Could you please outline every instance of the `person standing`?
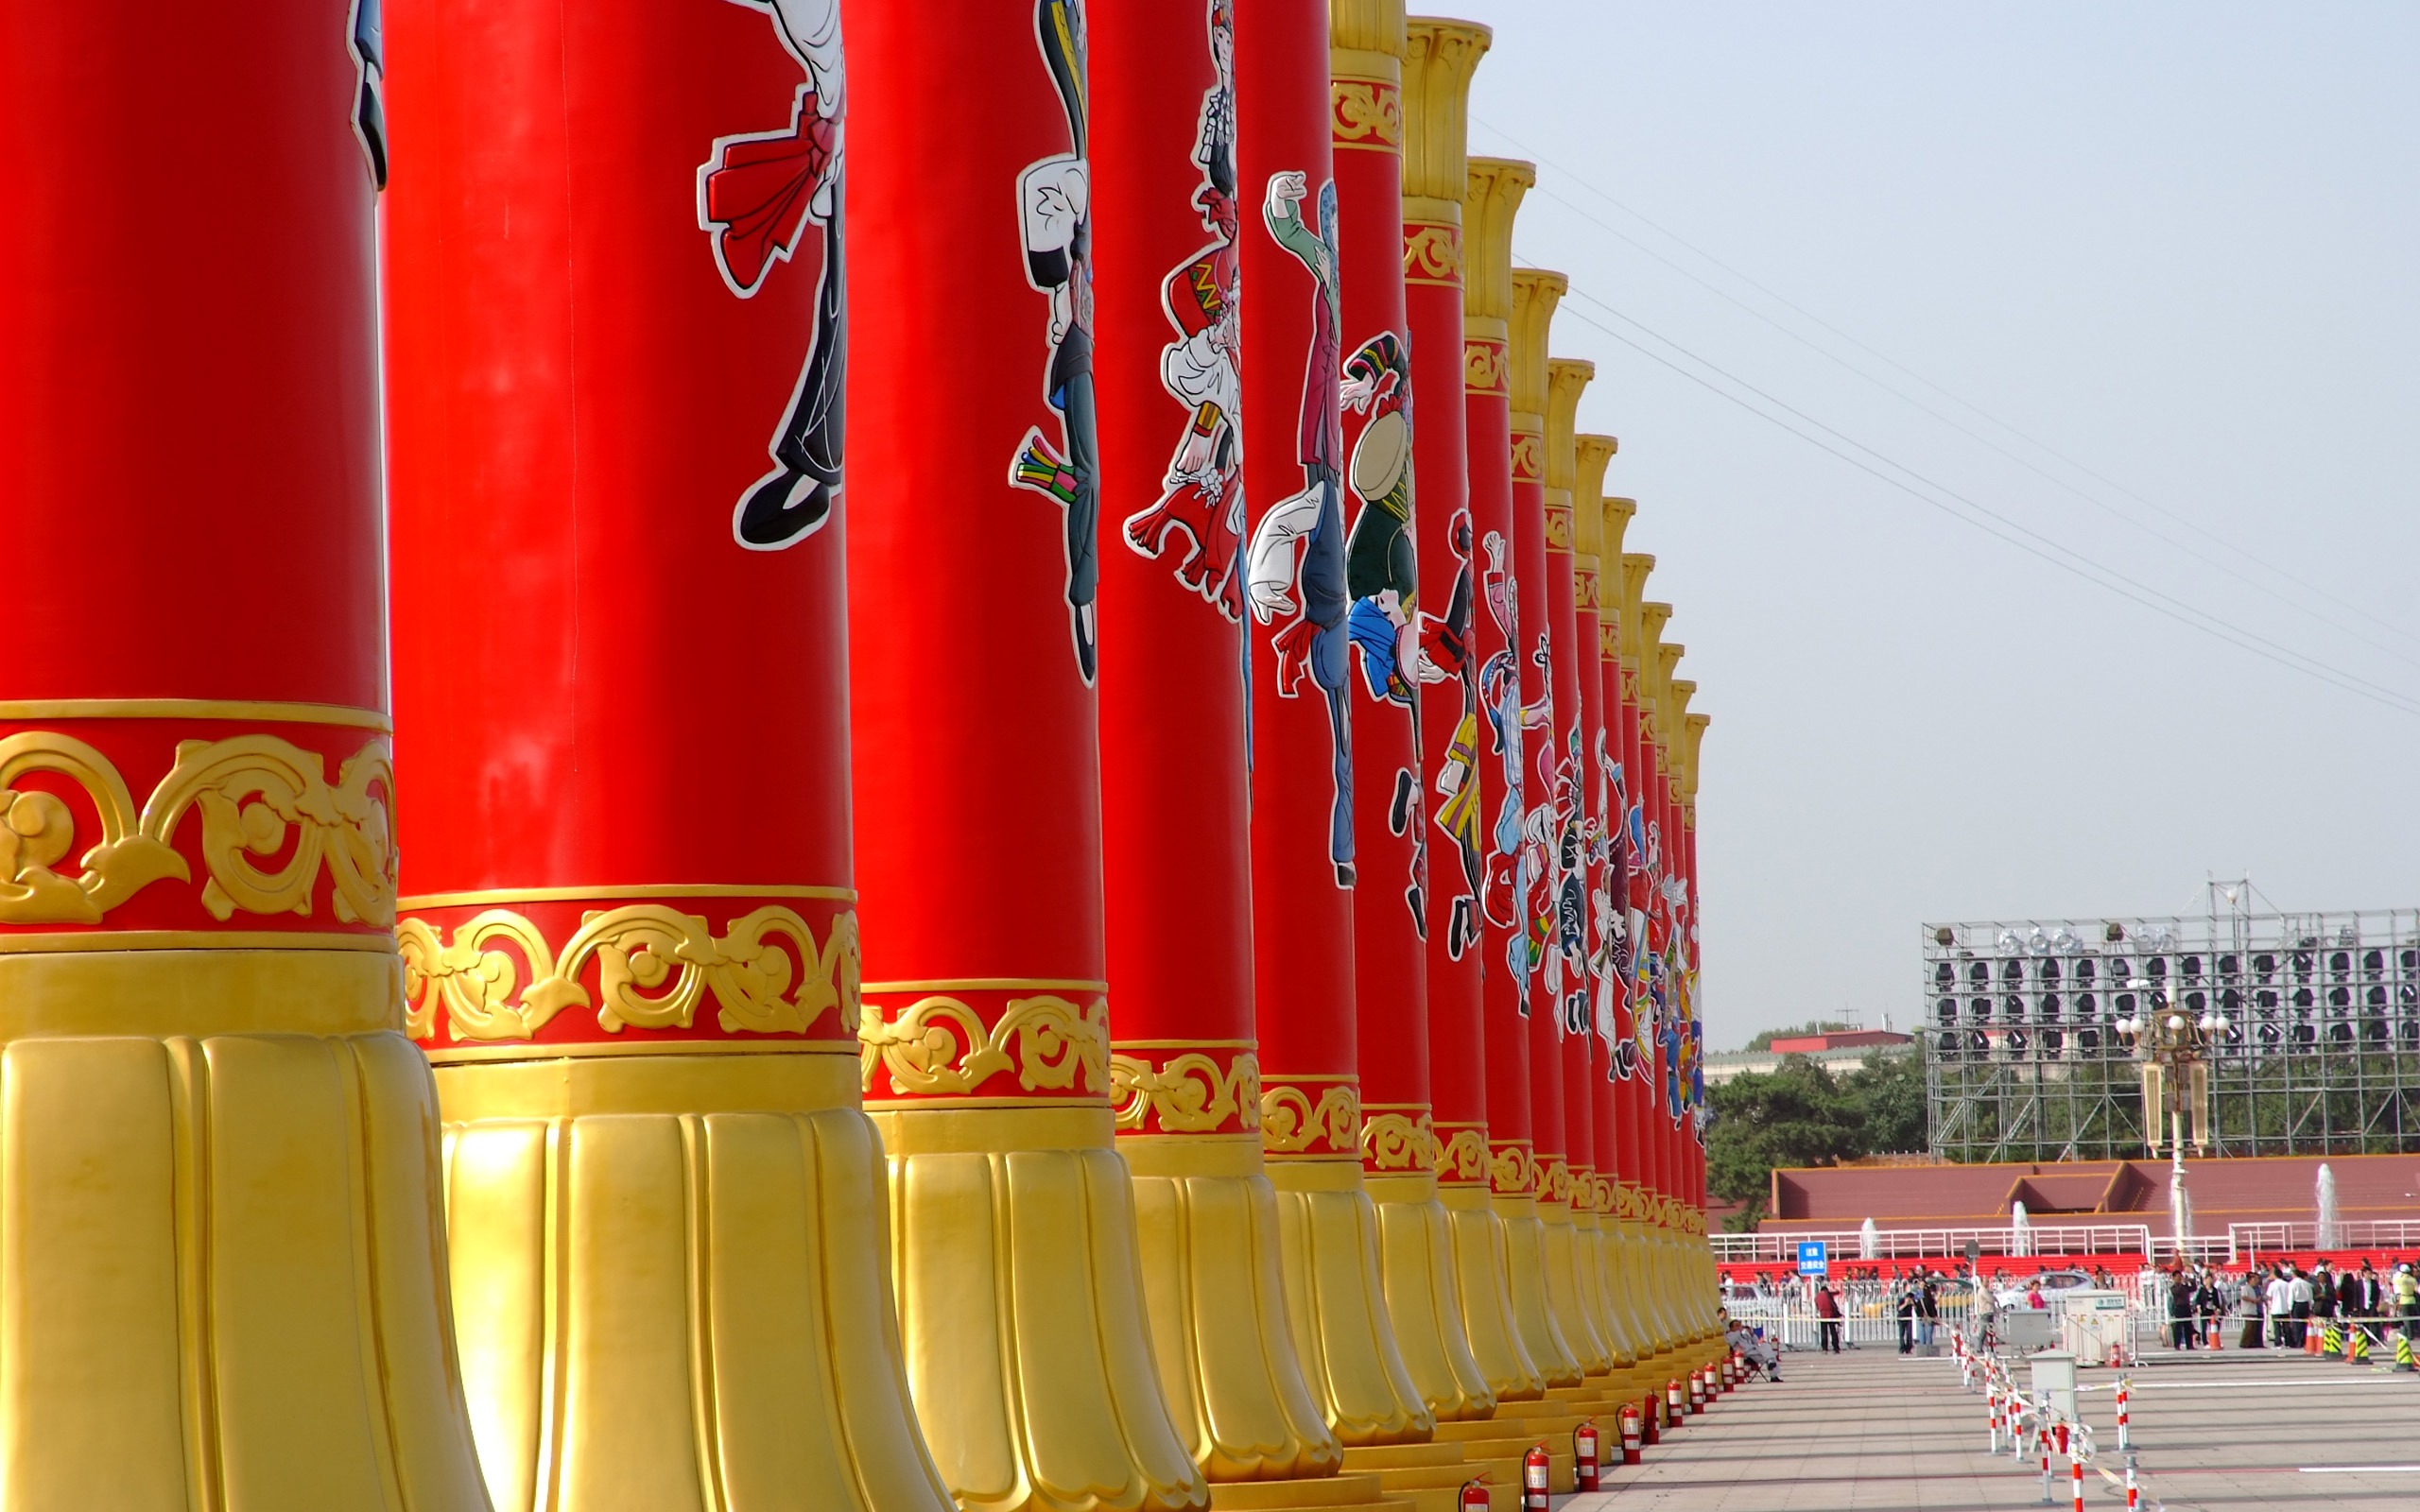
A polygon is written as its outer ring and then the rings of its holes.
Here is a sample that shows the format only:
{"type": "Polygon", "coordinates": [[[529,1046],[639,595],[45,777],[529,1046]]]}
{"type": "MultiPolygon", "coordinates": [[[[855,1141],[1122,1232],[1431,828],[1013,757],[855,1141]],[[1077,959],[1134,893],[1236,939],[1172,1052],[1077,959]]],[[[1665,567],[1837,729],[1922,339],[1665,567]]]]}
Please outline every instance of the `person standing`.
{"type": "Polygon", "coordinates": [[[2412,1263],[2408,1261],[2398,1265],[2393,1279],[2393,1291],[2395,1310],[2400,1318],[2402,1331],[2406,1338],[2411,1338],[2420,1333],[2420,1275],[2416,1275],[2412,1263]]]}
{"type": "Polygon", "coordinates": [[[2171,1349],[2191,1350],[2195,1341],[2195,1289],[2188,1274],[2181,1268],[2171,1274],[2168,1305],[2171,1349]]]}
{"type": "Polygon", "coordinates": [[[2281,1349],[2293,1347],[2291,1332],[2291,1291],[2290,1282],[2282,1268],[2273,1263],[2264,1291],[2272,1344],[2281,1349]]]}
{"type": "Polygon", "coordinates": [[[2309,1320],[2313,1315],[2315,1289],[2311,1279],[2305,1276],[2290,1263],[2288,1267],[2289,1296],[2291,1322],[2290,1346],[2299,1349],[2306,1347],[2308,1335],[2309,1320]]]}
{"type": "Polygon", "coordinates": [[[2367,1301],[2367,1293],[2360,1274],[2347,1267],[2338,1273],[2336,1291],[2337,1314],[2348,1334],[2358,1327],[2368,1332],[2367,1322],[2372,1311],[2367,1301]]]}
{"type": "Polygon", "coordinates": [[[2266,1299],[2259,1268],[2256,1267],[2245,1273],[2238,1286],[2237,1306],[2242,1319],[2238,1347],[2248,1349],[2264,1347],[2264,1318],[2266,1299]]]}
{"type": "Polygon", "coordinates": [[[1840,1301],[1828,1280],[1818,1280],[1814,1303],[1820,1326],[1822,1352],[1841,1352],[1841,1314],[1840,1301]]]}
{"type": "Polygon", "coordinates": [[[1917,1297],[1918,1344],[1929,1354],[1936,1347],[1936,1332],[1940,1314],[1938,1289],[1932,1277],[1927,1273],[1923,1277],[1917,1297]]]}
{"type": "Polygon", "coordinates": [[[1893,1298],[1893,1310],[1897,1317],[1899,1337],[1898,1351],[1903,1356],[1911,1354],[1914,1347],[1914,1326],[1917,1309],[1917,1299],[1914,1288],[1904,1280],[1893,1283],[1892,1295],[1893,1298]]]}

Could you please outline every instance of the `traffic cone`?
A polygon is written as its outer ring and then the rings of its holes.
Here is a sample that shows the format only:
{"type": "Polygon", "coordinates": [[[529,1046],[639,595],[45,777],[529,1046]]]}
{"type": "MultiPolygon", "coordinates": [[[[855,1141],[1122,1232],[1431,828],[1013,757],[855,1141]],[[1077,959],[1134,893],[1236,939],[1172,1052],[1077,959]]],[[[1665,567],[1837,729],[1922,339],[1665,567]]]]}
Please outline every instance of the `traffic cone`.
{"type": "Polygon", "coordinates": [[[2333,1357],[2341,1355],[2343,1350],[2343,1340],[2342,1332],[2335,1319],[2329,1318],[2323,1329],[2323,1344],[2321,1352],[2324,1357],[2333,1357]]]}
{"type": "Polygon", "coordinates": [[[2358,1326],[2349,1331],[2346,1340],[2345,1355],[2347,1363],[2359,1366],[2367,1364],[2370,1349],[2367,1332],[2358,1326]]]}
{"type": "Polygon", "coordinates": [[[2414,1372],[2416,1368],[2412,1342],[2408,1332],[2398,1330],[2394,1340],[2394,1369],[2399,1372],[2414,1372]]]}

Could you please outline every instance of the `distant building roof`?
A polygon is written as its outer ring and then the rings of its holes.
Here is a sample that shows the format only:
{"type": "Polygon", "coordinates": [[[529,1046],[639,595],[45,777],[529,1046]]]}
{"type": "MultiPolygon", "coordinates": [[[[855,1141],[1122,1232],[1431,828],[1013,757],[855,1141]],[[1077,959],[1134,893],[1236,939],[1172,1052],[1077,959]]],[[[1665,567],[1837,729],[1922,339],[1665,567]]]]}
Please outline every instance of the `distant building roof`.
{"type": "Polygon", "coordinates": [[[1845,1030],[1809,1036],[1776,1039],[1770,1042],[1772,1051],[1777,1055],[1799,1054],[1819,1054],[1832,1050],[1907,1044],[1911,1042],[1911,1035],[1886,1030],[1845,1030]]]}

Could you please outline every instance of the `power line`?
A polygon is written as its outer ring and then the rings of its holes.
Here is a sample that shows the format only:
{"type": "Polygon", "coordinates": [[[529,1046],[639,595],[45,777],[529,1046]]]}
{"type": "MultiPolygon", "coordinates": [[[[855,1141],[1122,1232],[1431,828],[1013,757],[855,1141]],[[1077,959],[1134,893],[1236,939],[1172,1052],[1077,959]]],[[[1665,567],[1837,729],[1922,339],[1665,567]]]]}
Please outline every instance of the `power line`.
{"type": "MultiPolygon", "coordinates": [[[[1473,116],[1476,123],[1611,205],[1807,320],[2075,471],[2206,538],[2211,542],[2406,641],[2420,644],[2419,635],[2289,571],[2257,553],[2233,543],[2203,523],[2156,503],[1987,411],[1807,309],[1608,193],[1586,179],[1553,163],[1493,124],[1473,116]]],[[[1544,181],[1533,190],[1665,266],[1875,387],[2147,535],[2376,650],[2420,668],[2420,659],[2384,644],[2166,533],[1914,398],[1587,211],[1544,181]]]]}
{"type": "Polygon", "coordinates": [[[2420,717],[2420,701],[2384,685],[2376,684],[2259,636],[2152,588],[1978,504],[1769,395],[1577,289],[1572,292],[1730,381],[1925,486],[1921,489],[1800,428],[1673,362],[1579,309],[1564,305],[1566,311],[1609,337],[1764,421],[1952,518],[2081,578],[2195,630],[2398,712],[2420,717]]]}

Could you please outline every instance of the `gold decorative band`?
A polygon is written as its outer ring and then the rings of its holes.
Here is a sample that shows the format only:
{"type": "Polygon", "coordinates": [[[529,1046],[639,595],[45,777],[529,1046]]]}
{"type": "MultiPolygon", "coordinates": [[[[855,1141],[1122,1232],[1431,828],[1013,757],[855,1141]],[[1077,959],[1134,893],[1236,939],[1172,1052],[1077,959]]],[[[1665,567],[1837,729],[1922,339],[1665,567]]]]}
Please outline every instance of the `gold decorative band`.
{"type": "Polygon", "coordinates": [[[1332,79],[1332,141],[1334,147],[1400,153],[1403,136],[1403,118],[1399,85],[1385,79],[1337,77],[1332,79]]]}
{"type": "Polygon", "coordinates": [[[259,723],[320,724],[368,729],[391,734],[391,717],[382,713],[341,706],[309,703],[159,698],[155,699],[84,699],[0,701],[0,722],[26,722],[78,719],[129,719],[211,720],[259,723]]]}
{"type": "Polygon", "coordinates": [[[393,954],[395,938],[389,934],[267,931],[132,930],[95,932],[0,934],[0,954],[142,951],[225,950],[302,950],[354,952],[393,954]]]}
{"type": "Polygon", "coordinates": [[[1494,1193],[1502,1195],[1530,1195],[1534,1184],[1535,1156],[1530,1141],[1491,1139],[1489,1155],[1491,1186],[1494,1193]]]}
{"type": "MultiPolygon", "coordinates": [[[[862,1087],[871,1097],[980,1100],[988,1105],[1015,1106],[1024,1094],[1060,1094],[1057,1098],[1106,1098],[1111,1094],[1108,1004],[1102,995],[1083,1005],[1057,992],[1034,991],[998,1003],[971,1003],[958,992],[934,991],[903,1005],[871,1005],[859,1021],[862,1087]]],[[[1017,989],[959,983],[959,991],[979,999],[987,992],[1017,989]]],[[[887,985],[884,992],[898,993],[897,985],[887,985]]]]}
{"type": "MultiPolygon", "coordinates": [[[[1463,275],[1463,261],[1460,227],[1451,224],[1407,222],[1404,228],[1404,277],[1407,284],[1427,284],[1453,287],[1461,286],[1463,275]]],[[[1470,349],[1466,342],[1466,358],[1470,349]]]]}
{"type": "Polygon", "coordinates": [[[1439,1164],[1437,1137],[1432,1126],[1432,1115],[1428,1105],[1365,1105],[1361,1140],[1361,1154],[1365,1174],[1431,1173],[1439,1164]]]}
{"type": "Polygon", "coordinates": [[[779,1039],[610,1041],[580,1040],[542,1042],[521,1041],[474,1045],[458,1044],[423,1048],[432,1064],[476,1064],[631,1056],[679,1057],[685,1056],[790,1055],[856,1056],[859,1048],[854,1041],[786,1038],[779,1039]]]}
{"type": "Polygon", "coordinates": [[[100,925],[131,902],[119,926],[147,931],[230,922],[234,914],[309,917],[320,906],[338,923],[361,925],[364,935],[392,927],[396,895],[391,825],[394,782],[388,739],[375,733],[340,761],[333,782],[325,776],[329,755],[266,733],[182,739],[123,725],[93,724],[78,735],[41,728],[0,735],[0,925],[100,925]],[[145,772],[164,768],[138,811],[120,761],[145,772]],[[160,883],[192,884],[198,867],[205,878],[199,889],[154,892],[160,883]],[[180,842],[188,815],[199,820],[180,842]]]}
{"type": "Polygon", "coordinates": [[[1464,382],[1466,394],[1509,395],[1509,359],[1505,343],[1499,340],[1466,337],[1464,344],[1464,382]]]}
{"type": "Polygon", "coordinates": [[[856,916],[844,910],[831,918],[821,943],[804,916],[779,903],[761,906],[721,924],[653,902],[577,911],[578,923],[559,951],[551,945],[540,921],[514,910],[492,907],[454,920],[406,918],[396,931],[406,968],[406,1030],[424,1042],[533,1040],[559,1016],[575,1010],[590,1020],[554,1041],[617,1036],[628,1028],[689,1034],[699,1028],[697,1011],[711,994],[721,1034],[805,1035],[834,1009],[838,1017],[825,1037],[845,1042],[856,1027],[858,954],[856,916]]]}
{"type": "Polygon", "coordinates": [[[409,895],[399,899],[398,907],[408,910],[454,907],[485,907],[525,902],[705,898],[778,898],[856,902],[856,890],[849,887],[776,885],[669,884],[644,885],[597,885],[489,889],[409,895]]]}
{"type": "Polygon", "coordinates": [[[1276,1157],[1359,1160],[1362,1116],[1357,1076],[1333,1074],[1276,1076],[1265,1072],[1259,1108],[1265,1153],[1276,1157]]]}
{"type": "MultiPolygon", "coordinates": [[[[1511,440],[1511,467],[1514,481],[1543,484],[1544,476],[1545,438],[1541,431],[1523,428],[1520,423],[1522,417],[1516,416],[1511,440]]],[[[1566,520],[1565,540],[1567,548],[1569,526],[1566,520]]]]}
{"type": "Polygon", "coordinates": [[[1440,1181],[1447,1184],[1486,1185],[1489,1180],[1489,1148],[1485,1125],[1481,1124],[1439,1124],[1432,1126],[1440,1141],[1437,1169],[1440,1181]]]}
{"type": "Polygon", "coordinates": [[[1260,1131],[1261,1074],[1257,1057],[1248,1040],[1239,1047],[1232,1041],[1139,1043],[1120,1041],[1109,1060],[1117,1131],[1124,1136],[1247,1134],[1260,1131]]]}
{"type": "Polygon", "coordinates": [[[1547,552],[1552,555],[1569,555],[1573,553],[1575,522],[1572,510],[1567,502],[1561,505],[1548,504],[1543,511],[1547,552]]]}

